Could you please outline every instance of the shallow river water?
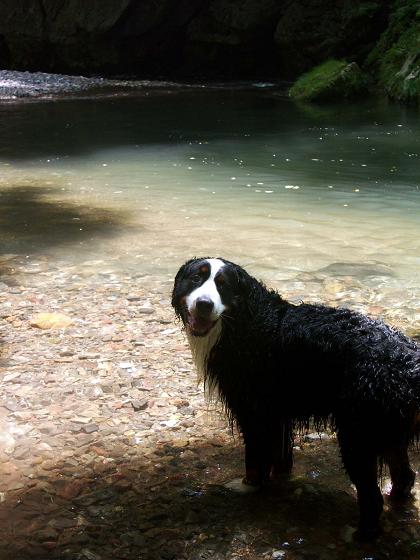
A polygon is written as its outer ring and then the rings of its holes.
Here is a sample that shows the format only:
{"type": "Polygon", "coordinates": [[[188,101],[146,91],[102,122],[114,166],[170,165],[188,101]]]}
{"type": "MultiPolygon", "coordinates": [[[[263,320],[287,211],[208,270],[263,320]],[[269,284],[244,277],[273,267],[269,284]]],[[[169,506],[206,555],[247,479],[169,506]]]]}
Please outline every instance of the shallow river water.
{"type": "MultiPolygon", "coordinates": [[[[202,552],[179,558],[319,558],[323,559],[416,558],[420,547],[418,516],[420,485],[416,483],[415,501],[395,519],[387,513],[386,539],[376,548],[352,548],[349,517],[355,512],[354,496],[342,472],[335,443],[313,441],[297,452],[296,477],[282,506],[277,497],[243,504],[211,493],[214,485],[242,472],[242,451],[216,422],[200,420],[203,409],[201,390],[195,389],[190,358],[178,328],[173,326],[169,298],[172,279],[180,264],[194,255],[222,256],[239,263],[293,300],[317,301],[346,306],[375,315],[420,338],[420,124],[416,110],[380,102],[317,106],[296,106],[273,88],[248,87],[152,90],[137,94],[0,104],[0,282],[6,353],[10,346],[11,366],[7,361],[0,387],[13,402],[6,407],[3,434],[17,426],[29,435],[12,451],[0,441],[1,490],[5,549],[30,550],[33,543],[57,551],[57,558],[105,558],[117,546],[122,558],[133,558],[129,550],[148,551],[160,530],[202,552]],[[133,483],[134,490],[120,498],[107,499],[103,508],[83,514],[77,522],[82,554],[71,522],[81,507],[71,493],[60,498],[73,501],[65,520],[66,536],[24,524],[37,509],[27,498],[38,480],[68,477],[72,485],[95,462],[86,449],[100,441],[100,468],[108,452],[134,477],[139,470],[129,462],[144,457],[152,474],[133,483]],[[75,417],[75,412],[95,419],[94,435],[80,456],[63,419],[75,417]],[[31,328],[32,313],[62,310],[76,319],[73,327],[59,332],[31,328]],[[100,526],[109,518],[120,533],[131,519],[133,543],[123,544],[95,534],[86,537],[83,527],[100,526]],[[167,463],[154,455],[162,444],[188,448],[185,465],[170,455],[167,463]],[[151,482],[163,472],[168,483],[168,514],[162,518],[162,499],[151,482]],[[208,442],[224,433],[223,446],[196,462],[203,441],[208,442]],[[58,465],[64,449],[74,457],[67,473],[58,465]],[[182,392],[192,404],[178,412],[174,403],[182,392]],[[231,537],[230,523],[240,537],[228,555],[226,543],[231,537]],[[41,433],[28,427],[37,415],[44,422],[41,433]],[[139,522],[150,514],[151,525],[141,527],[147,541],[138,535],[139,522]],[[134,414],[129,400],[138,397],[142,412],[134,414]],[[150,513],[137,496],[140,491],[150,502],[150,513]],[[201,482],[205,493],[192,492],[188,487],[201,482]],[[102,381],[97,393],[90,391],[98,376],[102,381]],[[138,300],[152,306],[137,310],[138,300]],[[180,495],[176,484],[189,484],[180,495]],[[15,505],[23,503],[28,511],[21,513],[15,505]],[[309,526],[310,546],[303,543],[309,526]],[[327,481],[318,488],[311,480],[327,481]],[[180,511],[172,505],[176,493],[180,511]],[[128,503],[136,515],[127,516],[128,503]],[[16,502],[13,491],[23,493],[16,502]],[[301,493],[310,497],[298,503],[301,493]]],[[[60,526],[43,503],[41,525],[60,526]]],[[[109,482],[95,473],[84,486],[109,482]]],[[[140,558],[176,558],[148,553],[140,558]]],[[[47,501],[63,511],[57,497],[47,501]]],[[[418,453],[413,453],[413,467],[418,469],[418,453]]]]}
{"type": "Polygon", "coordinates": [[[417,323],[420,298],[420,189],[419,185],[420,129],[417,111],[383,103],[313,107],[295,105],[276,92],[257,88],[250,90],[163,91],[146,95],[7,104],[1,107],[0,184],[3,211],[0,220],[0,239],[5,254],[39,254],[81,266],[93,259],[126,270],[171,277],[181,262],[193,255],[219,255],[247,266],[251,272],[303,297],[327,278],[352,278],[357,285],[376,289],[379,300],[390,293],[394,306],[410,308],[410,321],[417,323]]]}
{"type": "MultiPolygon", "coordinates": [[[[0,223],[0,239],[7,254],[41,254],[80,265],[93,258],[122,269],[171,277],[180,263],[193,255],[219,255],[239,262],[269,282],[300,281],[294,287],[305,296],[305,282],[344,277],[383,292],[393,291],[394,306],[420,307],[420,178],[420,127],[417,111],[383,103],[313,107],[297,106],[274,91],[256,88],[249,90],[164,91],[129,97],[94,98],[5,105],[1,106],[0,185],[3,210],[0,223]]],[[[411,321],[419,320],[412,311],[411,321]]]]}

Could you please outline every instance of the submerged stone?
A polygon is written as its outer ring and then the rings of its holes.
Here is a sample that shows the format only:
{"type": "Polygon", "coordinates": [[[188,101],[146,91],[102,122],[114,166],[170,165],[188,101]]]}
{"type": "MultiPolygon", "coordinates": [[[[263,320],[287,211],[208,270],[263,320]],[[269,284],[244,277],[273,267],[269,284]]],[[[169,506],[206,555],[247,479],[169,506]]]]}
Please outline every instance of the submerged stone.
{"type": "Polygon", "coordinates": [[[32,317],[30,321],[30,326],[42,329],[65,328],[71,326],[73,323],[73,319],[66,315],[59,313],[41,313],[32,317]]]}

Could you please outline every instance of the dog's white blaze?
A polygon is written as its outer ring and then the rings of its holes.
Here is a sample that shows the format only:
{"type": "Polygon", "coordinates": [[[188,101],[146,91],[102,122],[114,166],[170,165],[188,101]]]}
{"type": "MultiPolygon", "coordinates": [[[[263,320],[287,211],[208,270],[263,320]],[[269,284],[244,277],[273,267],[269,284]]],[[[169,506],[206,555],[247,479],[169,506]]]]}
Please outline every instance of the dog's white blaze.
{"type": "Polygon", "coordinates": [[[219,318],[226,308],[222,301],[214,280],[217,273],[223,268],[224,264],[220,259],[209,259],[206,261],[210,266],[210,276],[203,284],[188,295],[186,299],[186,303],[189,311],[191,312],[195,307],[196,300],[200,297],[208,297],[213,302],[214,306],[210,319],[215,320],[219,318]]]}
{"type": "MultiPolygon", "coordinates": [[[[210,275],[206,282],[187,296],[186,301],[188,308],[190,312],[194,309],[197,298],[204,296],[210,298],[214,305],[213,311],[211,315],[211,320],[218,320],[227,307],[223,304],[215,283],[215,277],[224,265],[223,261],[219,259],[208,259],[207,261],[210,266],[210,275]]],[[[202,337],[198,337],[187,333],[189,343],[197,371],[197,381],[200,383],[206,380],[206,367],[210,351],[217,342],[220,336],[222,328],[221,320],[217,322],[207,335],[202,337]]],[[[208,380],[205,387],[207,400],[213,400],[217,398],[217,387],[210,384],[208,380]]]]}

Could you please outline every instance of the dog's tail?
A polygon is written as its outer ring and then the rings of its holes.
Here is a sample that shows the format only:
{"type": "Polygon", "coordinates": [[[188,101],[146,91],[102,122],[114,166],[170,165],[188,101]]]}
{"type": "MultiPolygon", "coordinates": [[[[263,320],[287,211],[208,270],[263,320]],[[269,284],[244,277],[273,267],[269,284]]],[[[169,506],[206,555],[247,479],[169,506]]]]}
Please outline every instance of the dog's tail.
{"type": "Polygon", "coordinates": [[[419,359],[418,366],[416,369],[416,373],[414,377],[414,387],[415,405],[413,423],[413,441],[418,447],[420,443],[420,350],[419,353],[419,359]]]}
{"type": "Polygon", "coordinates": [[[413,440],[415,444],[418,448],[420,441],[420,410],[416,410],[414,418],[413,433],[413,440]]]}

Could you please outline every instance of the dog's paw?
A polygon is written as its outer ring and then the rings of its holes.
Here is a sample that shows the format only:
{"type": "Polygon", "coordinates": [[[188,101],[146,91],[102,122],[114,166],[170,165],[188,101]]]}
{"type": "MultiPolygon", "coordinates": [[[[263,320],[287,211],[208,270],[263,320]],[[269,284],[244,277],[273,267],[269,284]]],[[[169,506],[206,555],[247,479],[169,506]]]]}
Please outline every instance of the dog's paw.
{"type": "Polygon", "coordinates": [[[236,493],[241,494],[248,494],[257,492],[261,487],[260,485],[250,484],[245,480],[247,479],[237,478],[224,484],[225,488],[236,493]]]}

